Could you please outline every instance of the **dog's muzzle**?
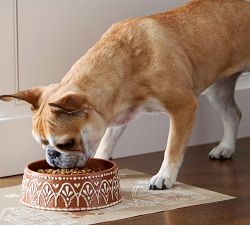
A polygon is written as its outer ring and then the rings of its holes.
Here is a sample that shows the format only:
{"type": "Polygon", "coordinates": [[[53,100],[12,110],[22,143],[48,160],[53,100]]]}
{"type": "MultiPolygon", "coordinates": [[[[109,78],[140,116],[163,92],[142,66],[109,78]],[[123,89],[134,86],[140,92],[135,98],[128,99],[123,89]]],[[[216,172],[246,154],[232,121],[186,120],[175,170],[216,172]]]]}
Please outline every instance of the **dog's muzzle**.
{"type": "Polygon", "coordinates": [[[78,155],[71,153],[73,154],[59,152],[55,150],[52,146],[47,146],[46,149],[46,160],[49,165],[53,167],[64,168],[68,168],[83,167],[87,160],[87,158],[84,154],[78,155]]]}

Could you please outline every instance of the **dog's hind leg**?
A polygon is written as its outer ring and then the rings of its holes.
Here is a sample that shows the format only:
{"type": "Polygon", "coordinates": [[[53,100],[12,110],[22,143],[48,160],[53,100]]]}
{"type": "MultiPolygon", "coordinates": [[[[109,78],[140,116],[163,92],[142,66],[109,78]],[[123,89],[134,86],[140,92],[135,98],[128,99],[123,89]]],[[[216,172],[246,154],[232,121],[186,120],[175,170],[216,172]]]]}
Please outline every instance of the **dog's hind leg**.
{"type": "Polygon", "coordinates": [[[126,127],[126,125],[117,127],[108,127],[99,145],[95,154],[94,158],[108,159],[112,158],[113,151],[118,141],[126,127]]]}
{"type": "Polygon", "coordinates": [[[223,123],[224,129],[224,135],[221,141],[218,146],[211,150],[209,154],[210,158],[213,159],[230,158],[235,151],[238,126],[240,122],[241,117],[241,113],[239,108],[236,103],[234,97],[235,87],[237,80],[241,73],[237,73],[229,77],[219,80],[208,88],[205,93],[209,100],[212,106],[217,110],[218,110],[221,115],[223,123]]]}

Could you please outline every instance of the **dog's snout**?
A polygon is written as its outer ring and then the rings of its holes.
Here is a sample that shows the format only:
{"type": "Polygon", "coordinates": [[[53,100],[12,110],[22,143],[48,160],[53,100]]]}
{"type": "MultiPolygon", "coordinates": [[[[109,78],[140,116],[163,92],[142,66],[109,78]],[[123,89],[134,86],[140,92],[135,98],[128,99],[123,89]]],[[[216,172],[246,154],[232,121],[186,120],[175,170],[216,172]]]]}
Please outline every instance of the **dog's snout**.
{"type": "Polygon", "coordinates": [[[48,149],[48,155],[51,157],[59,157],[60,155],[60,153],[52,149],[48,149]]]}

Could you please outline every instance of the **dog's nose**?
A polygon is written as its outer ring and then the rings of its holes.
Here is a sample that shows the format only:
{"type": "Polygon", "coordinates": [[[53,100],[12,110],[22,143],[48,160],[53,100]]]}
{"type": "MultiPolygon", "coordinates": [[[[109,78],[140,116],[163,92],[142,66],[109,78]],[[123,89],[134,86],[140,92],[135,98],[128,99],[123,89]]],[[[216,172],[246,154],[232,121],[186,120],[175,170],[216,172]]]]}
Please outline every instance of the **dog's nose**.
{"type": "Polygon", "coordinates": [[[52,149],[48,149],[47,151],[49,156],[52,157],[56,157],[60,156],[60,153],[52,149]]]}

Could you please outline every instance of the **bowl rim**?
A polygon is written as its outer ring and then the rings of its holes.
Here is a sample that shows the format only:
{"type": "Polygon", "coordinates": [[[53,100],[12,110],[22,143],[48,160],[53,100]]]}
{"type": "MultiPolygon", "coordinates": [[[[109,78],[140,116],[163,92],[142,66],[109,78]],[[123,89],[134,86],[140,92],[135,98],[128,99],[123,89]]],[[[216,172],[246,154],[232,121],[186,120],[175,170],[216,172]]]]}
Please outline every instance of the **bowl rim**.
{"type": "Polygon", "coordinates": [[[70,177],[81,176],[79,177],[91,176],[104,173],[110,173],[116,171],[116,170],[118,167],[116,163],[114,161],[102,159],[96,158],[91,158],[88,160],[95,160],[99,161],[108,162],[112,164],[112,167],[108,169],[99,171],[99,172],[86,173],[80,174],[63,174],[65,175],[59,174],[52,174],[40,173],[36,171],[30,169],[30,167],[33,163],[34,164],[41,162],[45,162],[47,163],[45,159],[41,160],[38,160],[30,163],[25,167],[24,172],[27,172],[41,176],[41,175],[49,177],[70,177]]]}

